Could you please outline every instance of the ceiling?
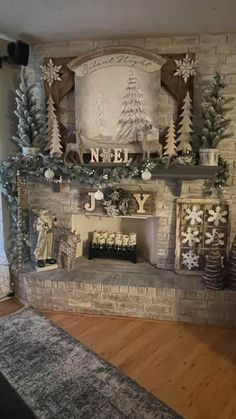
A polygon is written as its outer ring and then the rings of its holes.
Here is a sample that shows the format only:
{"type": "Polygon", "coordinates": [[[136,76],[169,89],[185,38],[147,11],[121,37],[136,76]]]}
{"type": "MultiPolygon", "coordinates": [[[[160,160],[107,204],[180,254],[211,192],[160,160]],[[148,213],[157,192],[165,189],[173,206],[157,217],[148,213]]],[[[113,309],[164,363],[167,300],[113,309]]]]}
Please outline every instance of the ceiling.
{"type": "Polygon", "coordinates": [[[0,0],[0,26],[2,34],[6,36],[31,42],[66,41],[70,40],[107,38],[175,34],[218,33],[231,32],[236,32],[236,0],[102,0],[0,0]]]}

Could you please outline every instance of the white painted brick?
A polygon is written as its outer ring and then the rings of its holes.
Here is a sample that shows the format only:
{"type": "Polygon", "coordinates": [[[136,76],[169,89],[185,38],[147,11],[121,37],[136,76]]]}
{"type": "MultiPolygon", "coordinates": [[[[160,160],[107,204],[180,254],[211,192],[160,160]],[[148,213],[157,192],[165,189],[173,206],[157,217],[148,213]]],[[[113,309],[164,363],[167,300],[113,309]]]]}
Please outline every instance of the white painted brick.
{"type": "Polygon", "coordinates": [[[205,52],[212,53],[210,54],[216,53],[216,46],[211,44],[200,44],[198,45],[188,46],[188,52],[197,53],[207,53],[205,52]]]}
{"type": "Polygon", "coordinates": [[[225,83],[230,84],[236,84],[236,75],[226,75],[224,78],[225,83]]]}
{"type": "Polygon", "coordinates": [[[223,45],[218,45],[217,48],[217,53],[229,54],[233,54],[236,53],[236,42],[235,44],[231,43],[233,44],[223,45]]]}
{"type": "Polygon", "coordinates": [[[235,64],[236,62],[236,54],[230,54],[226,56],[226,64],[233,64],[231,63],[235,64]]]}
{"type": "Polygon", "coordinates": [[[125,39],[120,39],[119,41],[119,45],[124,45],[140,47],[145,47],[146,42],[144,38],[133,38],[127,39],[127,38],[125,39]]]}
{"type": "Polygon", "coordinates": [[[221,73],[224,74],[235,74],[236,72],[236,63],[231,63],[229,64],[230,63],[221,65],[221,73]]]}
{"type": "Polygon", "coordinates": [[[199,37],[197,36],[174,36],[172,39],[173,46],[174,45],[178,45],[178,44],[191,46],[192,45],[198,45],[199,43],[199,37]]]}
{"type": "Polygon", "coordinates": [[[104,40],[105,39],[101,40],[95,40],[94,43],[94,48],[97,49],[98,49],[110,46],[117,46],[119,43],[120,42],[116,39],[104,40]]]}
{"type": "Polygon", "coordinates": [[[205,35],[201,35],[200,38],[200,44],[209,44],[222,45],[226,45],[228,39],[226,34],[212,35],[207,34],[205,35]]]}
{"type": "Polygon", "coordinates": [[[147,38],[146,41],[146,48],[149,49],[153,49],[160,48],[164,46],[167,46],[172,44],[172,40],[171,37],[162,37],[158,38],[147,38]]]}
{"type": "Polygon", "coordinates": [[[222,66],[226,64],[224,64],[222,65],[217,63],[213,64],[207,64],[204,62],[200,62],[198,68],[198,72],[202,75],[210,75],[212,76],[216,71],[220,71],[221,67],[222,66]]]}
{"type": "Polygon", "coordinates": [[[229,33],[228,36],[228,44],[234,43],[235,45],[236,43],[236,33],[229,33]]]}
{"type": "MultiPolygon", "coordinates": [[[[198,58],[200,65],[201,63],[209,65],[213,64],[217,64],[221,63],[222,64],[226,63],[226,54],[210,54],[204,53],[202,54],[200,54],[197,56],[196,57],[197,60],[198,58]]],[[[236,55],[235,56],[236,58],[236,55]]]]}

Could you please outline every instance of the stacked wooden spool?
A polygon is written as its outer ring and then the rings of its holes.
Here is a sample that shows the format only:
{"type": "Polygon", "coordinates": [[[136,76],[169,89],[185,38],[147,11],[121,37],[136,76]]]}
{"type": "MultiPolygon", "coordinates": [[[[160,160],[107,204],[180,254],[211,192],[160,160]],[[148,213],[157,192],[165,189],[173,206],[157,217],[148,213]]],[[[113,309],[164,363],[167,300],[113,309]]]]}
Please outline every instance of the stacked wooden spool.
{"type": "Polygon", "coordinates": [[[236,291],[236,236],[235,236],[233,241],[231,249],[229,255],[228,263],[226,273],[226,283],[227,287],[231,289],[236,291]]]}
{"type": "Polygon", "coordinates": [[[204,287],[212,289],[217,290],[224,288],[224,274],[223,269],[221,263],[221,255],[219,245],[218,238],[215,238],[212,244],[212,248],[210,249],[206,259],[205,267],[202,275],[204,287]]]}

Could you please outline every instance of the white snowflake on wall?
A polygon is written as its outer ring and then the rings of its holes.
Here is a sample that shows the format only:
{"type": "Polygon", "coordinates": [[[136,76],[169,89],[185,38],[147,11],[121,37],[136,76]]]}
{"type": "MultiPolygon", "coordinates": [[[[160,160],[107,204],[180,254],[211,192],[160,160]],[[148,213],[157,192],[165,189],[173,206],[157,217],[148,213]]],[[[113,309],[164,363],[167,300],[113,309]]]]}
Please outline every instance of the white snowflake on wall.
{"type": "Polygon", "coordinates": [[[103,148],[101,152],[100,151],[100,156],[102,160],[102,162],[109,162],[109,164],[114,156],[114,154],[110,148],[103,148]]]}
{"type": "Polygon", "coordinates": [[[192,250],[189,250],[191,251],[182,254],[183,259],[182,261],[183,265],[184,265],[190,270],[194,268],[195,267],[199,267],[199,265],[198,260],[199,262],[199,256],[195,254],[194,254],[192,250]]]}
{"type": "Polygon", "coordinates": [[[192,226],[196,224],[202,224],[203,222],[203,210],[200,209],[200,206],[195,204],[192,208],[188,208],[184,211],[188,214],[184,216],[184,218],[185,220],[190,221],[190,225],[192,226]]]}
{"type": "Polygon", "coordinates": [[[198,61],[194,61],[194,60],[190,58],[188,54],[186,54],[184,58],[179,60],[174,60],[176,64],[176,70],[174,74],[174,76],[178,76],[182,78],[184,80],[185,84],[189,78],[196,75],[196,70],[198,63],[198,61]]]}
{"type": "Polygon", "coordinates": [[[40,67],[43,74],[43,79],[46,81],[50,88],[52,86],[55,81],[61,81],[60,74],[61,65],[55,65],[51,58],[50,58],[47,64],[45,65],[41,65],[40,67]]]}
{"type": "Polygon", "coordinates": [[[187,243],[190,247],[195,246],[193,245],[200,242],[200,241],[198,237],[199,235],[199,231],[197,230],[193,230],[190,226],[189,228],[188,226],[187,231],[181,233],[182,239],[182,243],[187,243]]]}
{"type": "Polygon", "coordinates": [[[207,237],[207,239],[205,241],[206,244],[210,244],[213,243],[214,239],[217,238],[218,238],[219,245],[224,245],[224,233],[216,232],[218,231],[214,228],[211,232],[207,232],[205,233],[205,237],[207,237]]]}
{"type": "Polygon", "coordinates": [[[227,222],[227,218],[226,217],[228,213],[225,209],[224,211],[219,205],[217,206],[216,206],[215,210],[213,209],[208,210],[209,215],[210,215],[207,219],[208,222],[213,222],[214,224],[214,226],[218,227],[220,223],[224,224],[227,222]]]}

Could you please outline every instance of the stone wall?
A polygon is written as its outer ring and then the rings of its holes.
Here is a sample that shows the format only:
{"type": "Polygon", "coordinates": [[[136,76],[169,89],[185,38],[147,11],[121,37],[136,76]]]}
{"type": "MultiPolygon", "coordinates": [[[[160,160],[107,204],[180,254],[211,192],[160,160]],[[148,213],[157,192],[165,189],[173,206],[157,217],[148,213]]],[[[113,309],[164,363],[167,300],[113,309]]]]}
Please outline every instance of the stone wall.
{"type": "MultiPolygon", "coordinates": [[[[232,200],[231,233],[231,241],[236,231],[236,176],[235,172],[236,148],[236,34],[223,34],[221,35],[184,36],[141,38],[143,39],[97,40],[35,45],[32,49],[28,71],[30,81],[36,84],[37,95],[44,105],[44,90],[39,65],[43,63],[44,57],[75,57],[97,48],[114,45],[132,45],[146,48],[158,54],[173,53],[183,53],[192,52],[196,54],[196,58],[199,62],[198,74],[195,80],[194,95],[194,110],[195,142],[201,125],[200,110],[200,102],[203,89],[217,71],[222,74],[227,85],[225,95],[233,98],[229,114],[232,121],[228,138],[222,141],[219,146],[221,155],[229,162],[230,170],[229,188],[226,189],[225,196],[232,200]]],[[[158,199],[156,211],[157,217],[156,226],[160,240],[156,246],[156,259],[154,263],[159,267],[173,268],[174,255],[175,213],[175,198],[180,195],[177,190],[177,183],[171,186],[164,182],[160,181],[155,184],[158,191],[158,199]]],[[[63,218],[68,225],[69,221],[69,213],[78,212],[78,190],[76,185],[62,185],[60,193],[52,193],[50,186],[40,185],[35,189],[34,185],[29,184],[29,198],[30,208],[41,208],[46,205],[63,218]]],[[[202,197],[202,181],[191,181],[182,183],[181,197],[202,197]]],[[[160,108],[163,115],[168,113],[173,105],[168,97],[163,93],[160,108]]]]}

